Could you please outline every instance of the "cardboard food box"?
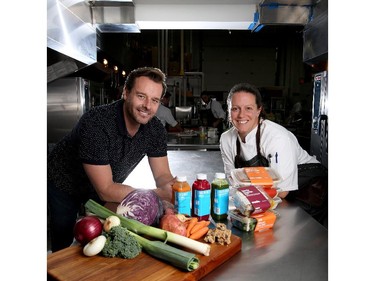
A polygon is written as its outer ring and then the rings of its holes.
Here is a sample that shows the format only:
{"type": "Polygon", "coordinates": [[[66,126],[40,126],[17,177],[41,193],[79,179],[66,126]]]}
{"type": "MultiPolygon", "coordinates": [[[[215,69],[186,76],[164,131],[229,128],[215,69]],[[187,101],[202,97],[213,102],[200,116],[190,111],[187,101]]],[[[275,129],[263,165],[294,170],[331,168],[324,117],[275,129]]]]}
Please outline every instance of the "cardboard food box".
{"type": "Polygon", "coordinates": [[[231,222],[233,226],[243,231],[250,232],[255,231],[253,232],[258,232],[273,228],[276,221],[276,217],[275,213],[271,211],[267,211],[263,213],[252,215],[248,217],[242,214],[237,208],[233,210],[229,211],[229,217],[231,222]]]}

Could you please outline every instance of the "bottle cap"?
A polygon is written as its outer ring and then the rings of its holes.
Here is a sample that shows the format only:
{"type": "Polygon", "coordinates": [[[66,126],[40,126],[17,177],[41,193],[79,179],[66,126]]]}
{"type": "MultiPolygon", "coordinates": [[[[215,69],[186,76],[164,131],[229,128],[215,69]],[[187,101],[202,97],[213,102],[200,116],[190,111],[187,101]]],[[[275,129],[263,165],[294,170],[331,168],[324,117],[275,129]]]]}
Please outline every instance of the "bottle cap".
{"type": "Polygon", "coordinates": [[[221,179],[225,179],[225,173],[215,173],[215,178],[221,179]]]}
{"type": "Polygon", "coordinates": [[[206,180],[207,179],[207,175],[202,173],[198,173],[197,175],[197,179],[200,180],[206,180]]]}
{"type": "Polygon", "coordinates": [[[185,176],[177,176],[177,181],[182,182],[183,182],[187,181],[187,177],[185,176]]]}

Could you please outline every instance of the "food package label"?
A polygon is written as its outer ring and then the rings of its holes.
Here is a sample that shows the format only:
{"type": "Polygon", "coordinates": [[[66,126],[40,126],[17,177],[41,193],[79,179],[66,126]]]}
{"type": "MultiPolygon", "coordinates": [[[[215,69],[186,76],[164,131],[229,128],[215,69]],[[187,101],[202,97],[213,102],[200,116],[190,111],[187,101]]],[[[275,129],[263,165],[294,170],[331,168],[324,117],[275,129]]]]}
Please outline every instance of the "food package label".
{"type": "Polygon", "coordinates": [[[268,210],[268,211],[258,214],[252,214],[251,217],[252,218],[257,220],[257,223],[255,228],[254,231],[257,232],[265,230],[272,228],[276,220],[276,216],[274,212],[268,210]]]}
{"type": "MultiPolygon", "coordinates": [[[[237,188],[237,192],[241,193],[246,199],[245,202],[251,204],[252,208],[252,214],[262,213],[269,209],[271,205],[266,196],[263,195],[257,187],[250,185],[252,186],[248,186],[237,188]]],[[[244,215],[248,215],[248,212],[242,212],[244,215]]],[[[242,207],[238,209],[243,209],[247,209],[242,207]]]]}
{"type": "Polygon", "coordinates": [[[244,170],[250,181],[252,185],[261,185],[267,187],[272,187],[273,185],[273,180],[272,178],[265,167],[245,167],[244,170]]]}

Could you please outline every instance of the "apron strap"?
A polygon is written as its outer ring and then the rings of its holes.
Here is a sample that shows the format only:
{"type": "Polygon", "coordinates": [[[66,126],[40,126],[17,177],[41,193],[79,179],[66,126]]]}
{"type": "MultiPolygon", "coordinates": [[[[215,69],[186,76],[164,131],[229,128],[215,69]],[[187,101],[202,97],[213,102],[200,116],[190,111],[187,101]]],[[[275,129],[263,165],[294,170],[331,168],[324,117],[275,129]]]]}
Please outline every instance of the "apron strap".
{"type": "MultiPolygon", "coordinates": [[[[256,140],[257,155],[258,155],[262,154],[260,152],[260,124],[261,126],[260,122],[257,127],[256,140]]],[[[240,142],[237,136],[236,144],[237,156],[240,157],[240,142]]]]}

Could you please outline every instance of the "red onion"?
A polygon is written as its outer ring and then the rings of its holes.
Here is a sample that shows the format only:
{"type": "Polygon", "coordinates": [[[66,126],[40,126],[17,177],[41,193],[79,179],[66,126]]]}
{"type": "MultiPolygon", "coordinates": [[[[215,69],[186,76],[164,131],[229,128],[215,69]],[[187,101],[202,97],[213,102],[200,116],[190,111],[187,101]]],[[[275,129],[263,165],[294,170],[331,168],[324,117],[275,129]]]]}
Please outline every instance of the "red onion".
{"type": "Polygon", "coordinates": [[[77,242],[83,245],[87,244],[89,242],[93,239],[97,237],[102,233],[103,227],[101,221],[95,216],[85,216],[77,221],[74,227],[74,236],[77,242]]]}

